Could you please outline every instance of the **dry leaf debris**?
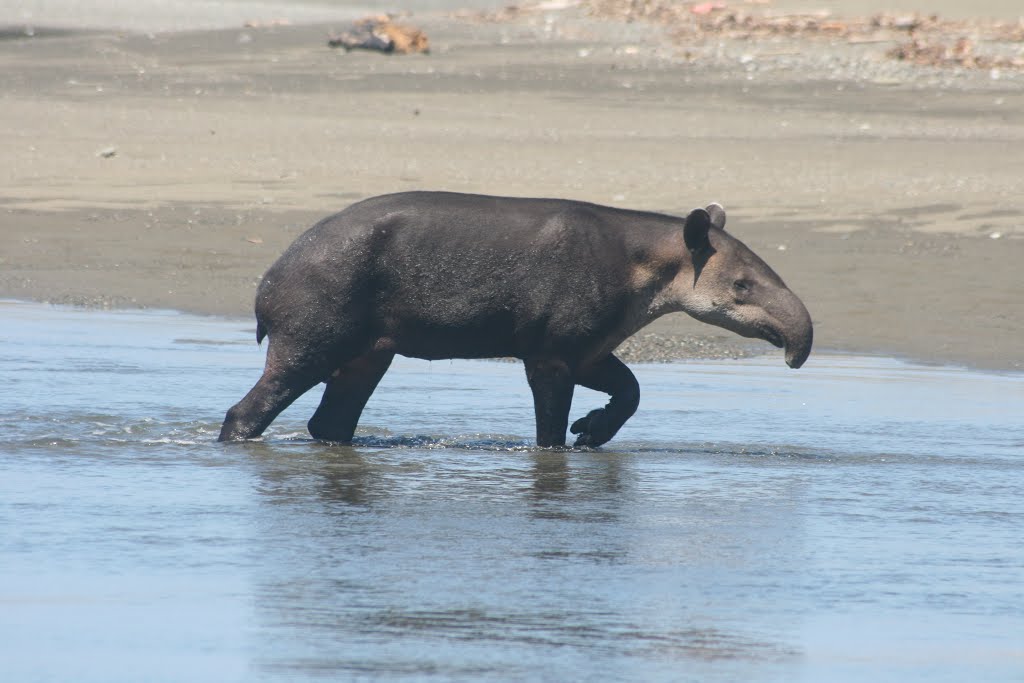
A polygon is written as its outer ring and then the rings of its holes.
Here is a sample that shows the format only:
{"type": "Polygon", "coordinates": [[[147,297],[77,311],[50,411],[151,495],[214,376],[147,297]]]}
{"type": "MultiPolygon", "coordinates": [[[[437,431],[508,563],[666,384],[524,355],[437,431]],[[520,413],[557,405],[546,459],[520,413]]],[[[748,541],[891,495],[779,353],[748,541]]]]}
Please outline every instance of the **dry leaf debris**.
{"type": "MultiPolygon", "coordinates": [[[[672,39],[681,44],[698,44],[711,39],[749,41],[776,38],[841,40],[851,44],[868,43],[896,43],[884,54],[890,58],[918,65],[987,69],[1000,68],[1024,70],[1024,17],[1014,22],[976,19],[950,20],[934,15],[888,12],[865,17],[836,17],[826,10],[794,13],[772,11],[771,0],[750,0],[687,2],[668,0],[580,0],[575,4],[592,16],[629,22],[643,20],[666,25],[672,39]],[[998,44],[1002,50],[987,49],[998,44]]],[[[473,17],[478,19],[495,21],[510,20],[529,12],[546,9],[546,3],[524,3],[473,17]]]]}

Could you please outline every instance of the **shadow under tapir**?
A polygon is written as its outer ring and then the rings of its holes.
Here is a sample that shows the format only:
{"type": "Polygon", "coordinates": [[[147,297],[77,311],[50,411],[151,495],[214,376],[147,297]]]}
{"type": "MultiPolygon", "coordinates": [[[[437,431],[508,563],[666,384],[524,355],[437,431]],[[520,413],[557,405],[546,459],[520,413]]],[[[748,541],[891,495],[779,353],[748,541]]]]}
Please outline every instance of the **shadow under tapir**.
{"type": "Polygon", "coordinates": [[[578,385],[609,394],[610,401],[571,424],[576,446],[598,446],[610,440],[638,408],[640,393],[634,374],[612,353],[621,342],[663,314],[682,311],[701,321],[784,347],[787,365],[798,369],[811,353],[813,322],[802,302],[763,260],[725,230],[726,212],[717,203],[691,212],[684,218],[557,199],[510,198],[435,192],[412,192],[369,198],[319,222],[298,238],[266,273],[256,296],[257,342],[270,337],[264,374],[246,396],[228,411],[219,437],[222,442],[255,438],[295,399],[322,381],[327,388],[308,426],[313,438],[349,443],[364,406],[396,354],[425,359],[516,357],[524,362],[535,405],[537,444],[543,446],[564,446],[574,386],[578,385]]]}

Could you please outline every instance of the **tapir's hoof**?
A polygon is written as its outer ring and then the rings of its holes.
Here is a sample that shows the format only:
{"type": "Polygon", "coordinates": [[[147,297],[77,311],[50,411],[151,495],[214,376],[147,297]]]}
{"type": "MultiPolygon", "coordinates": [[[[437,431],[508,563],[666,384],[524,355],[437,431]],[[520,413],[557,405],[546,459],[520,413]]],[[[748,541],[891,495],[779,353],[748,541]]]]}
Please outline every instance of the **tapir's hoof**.
{"type": "Polygon", "coordinates": [[[307,428],[310,434],[315,440],[346,445],[351,444],[353,435],[353,430],[340,428],[335,424],[328,420],[317,419],[315,416],[307,424],[307,428]]]}
{"type": "Polygon", "coordinates": [[[574,444],[575,447],[596,447],[608,442],[615,433],[609,429],[606,411],[602,408],[593,410],[583,417],[575,421],[570,427],[570,431],[578,436],[574,444]]]}

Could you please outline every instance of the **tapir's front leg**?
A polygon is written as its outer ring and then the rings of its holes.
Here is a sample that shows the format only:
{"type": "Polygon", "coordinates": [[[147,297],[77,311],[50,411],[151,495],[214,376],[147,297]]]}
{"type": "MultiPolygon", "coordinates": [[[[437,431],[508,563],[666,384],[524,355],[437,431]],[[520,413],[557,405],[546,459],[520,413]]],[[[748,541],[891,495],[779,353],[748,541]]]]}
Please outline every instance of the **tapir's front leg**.
{"type": "Polygon", "coordinates": [[[574,383],[571,371],[567,364],[561,360],[547,359],[531,359],[525,361],[527,378],[533,394],[535,409],[537,444],[542,447],[565,446],[566,432],[574,388],[574,383]]]}
{"type": "Polygon", "coordinates": [[[628,367],[613,355],[609,354],[604,359],[578,372],[576,379],[576,383],[587,388],[610,394],[611,398],[604,408],[596,409],[574,422],[570,431],[578,436],[574,446],[599,446],[610,440],[630,417],[634,414],[639,404],[639,386],[635,377],[628,367]]]}

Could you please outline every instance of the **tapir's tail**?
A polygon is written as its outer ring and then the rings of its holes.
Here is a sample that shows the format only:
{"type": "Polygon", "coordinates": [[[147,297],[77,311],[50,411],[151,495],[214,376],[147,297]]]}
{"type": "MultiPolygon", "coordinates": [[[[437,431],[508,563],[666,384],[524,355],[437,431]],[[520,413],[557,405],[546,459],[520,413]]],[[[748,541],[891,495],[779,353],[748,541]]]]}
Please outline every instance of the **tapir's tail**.
{"type": "Polygon", "coordinates": [[[261,345],[263,340],[267,334],[267,329],[260,320],[257,320],[256,335],[257,344],[261,345]]]}

